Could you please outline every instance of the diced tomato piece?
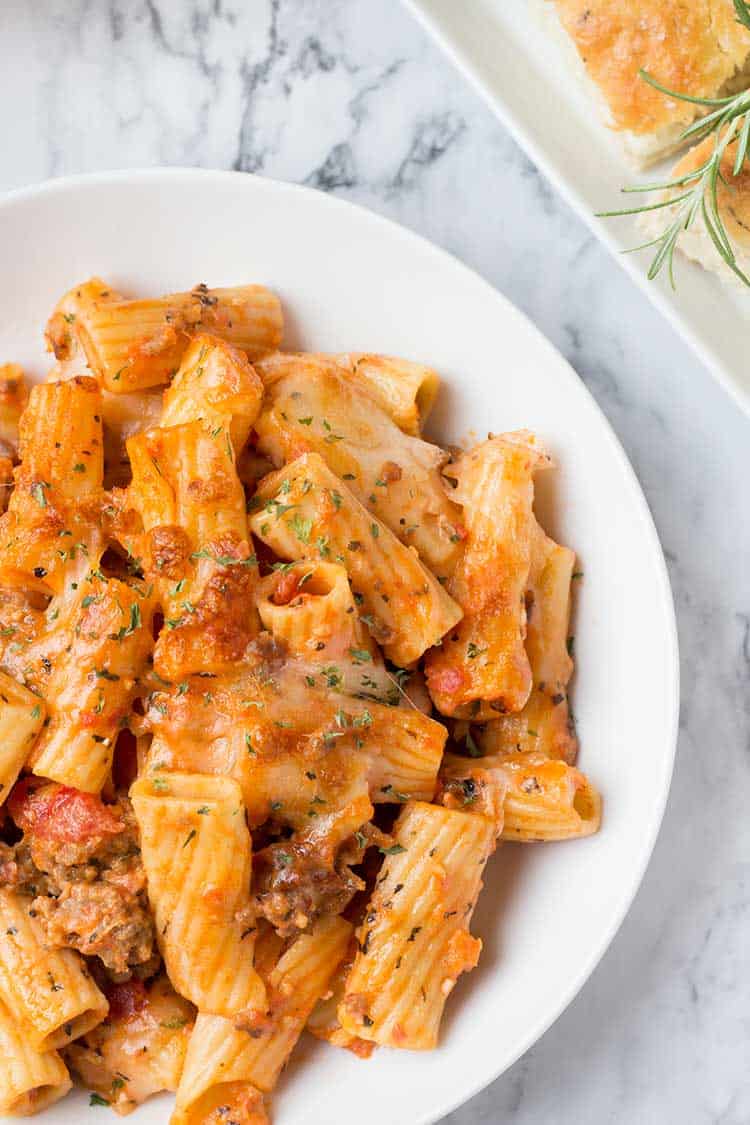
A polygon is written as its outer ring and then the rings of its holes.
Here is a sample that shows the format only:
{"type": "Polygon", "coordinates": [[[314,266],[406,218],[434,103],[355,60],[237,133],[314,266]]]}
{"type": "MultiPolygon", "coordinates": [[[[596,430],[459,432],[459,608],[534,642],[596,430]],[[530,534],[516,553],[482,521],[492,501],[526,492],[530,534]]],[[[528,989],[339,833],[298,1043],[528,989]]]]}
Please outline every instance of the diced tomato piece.
{"type": "Polygon", "coordinates": [[[278,579],[276,587],[272,596],[272,601],[277,605],[286,605],[292,600],[298,591],[299,583],[299,574],[291,572],[281,572],[278,579]]]}
{"type": "Polygon", "coordinates": [[[146,1006],[148,999],[145,987],[141,980],[134,978],[126,982],[114,983],[106,990],[106,995],[110,1005],[109,1018],[113,1020],[128,1019],[146,1006]]]}
{"type": "Polygon", "coordinates": [[[123,830],[124,825],[115,815],[97,796],[69,787],[47,782],[42,779],[31,777],[23,780],[16,785],[8,800],[8,808],[16,824],[24,831],[45,839],[71,843],[78,843],[96,836],[115,835],[123,830]]]}

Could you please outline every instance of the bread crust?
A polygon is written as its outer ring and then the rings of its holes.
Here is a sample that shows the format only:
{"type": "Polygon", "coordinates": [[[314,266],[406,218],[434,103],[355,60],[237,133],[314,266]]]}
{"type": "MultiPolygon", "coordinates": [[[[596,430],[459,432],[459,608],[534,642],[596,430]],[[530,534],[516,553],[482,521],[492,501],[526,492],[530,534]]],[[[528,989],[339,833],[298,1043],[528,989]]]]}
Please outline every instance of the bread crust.
{"type": "Polygon", "coordinates": [[[713,97],[736,79],[750,58],[750,34],[736,19],[732,0],[553,0],[561,22],[574,43],[588,73],[601,92],[609,108],[613,128],[645,137],[669,126],[687,125],[702,111],[693,104],[666,97],[637,76],[641,67],[667,88],[701,97],[713,97]]]}
{"type": "MultiPolygon", "coordinates": [[[[732,144],[726,149],[721,162],[721,176],[717,185],[717,195],[719,210],[731,243],[746,254],[750,251],[750,171],[746,163],[738,175],[734,175],[733,169],[736,153],[736,144],[732,144]]],[[[685,154],[672,170],[672,175],[677,179],[698,168],[706,161],[713,151],[715,140],[714,136],[710,136],[685,154]]]]}

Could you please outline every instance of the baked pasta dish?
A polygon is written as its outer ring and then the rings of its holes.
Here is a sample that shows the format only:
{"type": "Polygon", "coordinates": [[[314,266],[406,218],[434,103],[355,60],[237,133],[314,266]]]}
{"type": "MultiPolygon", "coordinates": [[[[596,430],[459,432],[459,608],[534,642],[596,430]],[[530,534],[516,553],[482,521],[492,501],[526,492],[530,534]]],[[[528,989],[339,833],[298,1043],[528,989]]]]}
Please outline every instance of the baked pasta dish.
{"type": "Polygon", "coordinates": [[[495,434],[467,449],[443,450],[421,436],[439,381],[428,366],[382,355],[285,353],[279,300],[262,286],[207,289],[134,300],[93,278],[63,295],[46,328],[54,363],[46,381],[27,390],[19,367],[0,367],[0,803],[0,1113],[30,1114],[55,1102],[77,1081],[95,1103],[125,1114],[158,1090],[177,1093],[172,1125],[262,1125],[270,1094],[303,1031],[366,1059],[376,1048],[434,1049],[444,1008],[459,975],[476,966],[482,941],[469,930],[486,864],[499,842],[562,841],[593,834],[600,821],[600,795],[575,765],[578,747],[567,695],[572,669],[569,611],[576,557],[546,534],[534,516],[534,478],[552,466],[541,442],[529,431],[495,434]]]}

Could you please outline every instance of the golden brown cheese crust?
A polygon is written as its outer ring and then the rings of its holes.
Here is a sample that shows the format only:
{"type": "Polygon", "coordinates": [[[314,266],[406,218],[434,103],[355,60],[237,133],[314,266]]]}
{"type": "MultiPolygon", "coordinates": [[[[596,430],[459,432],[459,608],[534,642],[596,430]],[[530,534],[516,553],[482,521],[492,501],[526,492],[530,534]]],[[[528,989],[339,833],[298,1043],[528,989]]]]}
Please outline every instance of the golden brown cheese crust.
{"type": "Polygon", "coordinates": [[[666,97],[637,76],[641,67],[667,88],[697,96],[713,96],[742,68],[750,50],[750,35],[737,21],[732,0],[554,0],[561,22],[576,46],[590,76],[598,86],[609,107],[614,128],[645,136],[669,125],[689,124],[697,114],[697,106],[666,97]]]}

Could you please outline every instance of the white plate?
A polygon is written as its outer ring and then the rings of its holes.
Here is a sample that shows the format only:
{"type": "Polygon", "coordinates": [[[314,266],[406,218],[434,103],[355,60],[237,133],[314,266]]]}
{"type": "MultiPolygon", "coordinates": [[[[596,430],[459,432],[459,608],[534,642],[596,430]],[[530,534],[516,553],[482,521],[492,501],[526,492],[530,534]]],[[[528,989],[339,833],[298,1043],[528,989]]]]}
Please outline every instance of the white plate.
{"type": "MultiPolygon", "coordinates": [[[[529,426],[540,434],[559,460],[559,471],[548,474],[539,506],[551,530],[579,552],[583,571],[575,624],[578,668],[573,697],[582,743],[581,763],[605,794],[604,828],[595,838],[544,847],[506,847],[492,860],[474,927],[485,943],[479,969],[462,980],[450,1002],[441,1047],[431,1055],[380,1051],[367,1063],[321,1043],[305,1046],[285,1077],[273,1110],[277,1125],[427,1125],[457,1106],[500,1073],[536,1040],[577,993],[616,932],[641,880],[661,821],[672,770],[678,707],[678,673],[675,622],[665,565],[647,505],[623,451],[590,395],[560,355],[511,304],[457,261],[398,226],[324,194],[244,175],[184,170],[163,170],[62,180],[8,196],[0,204],[0,241],[8,267],[0,277],[0,357],[21,362],[40,376],[48,364],[40,340],[45,319],[56,298],[75,282],[97,273],[127,293],[154,294],[186,287],[203,280],[214,286],[255,280],[272,286],[283,298],[290,328],[288,343],[324,350],[380,350],[434,363],[446,383],[433,428],[437,438],[456,441],[469,433],[529,426]]],[[[170,1104],[163,1098],[140,1109],[133,1120],[147,1125],[165,1122],[170,1104]]],[[[81,1101],[59,1103],[46,1116],[56,1122],[80,1125],[81,1101]]]]}
{"type": "Polygon", "coordinates": [[[672,161],[643,175],[635,175],[623,156],[615,134],[605,128],[587,89],[579,80],[564,43],[550,33],[551,19],[547,0],[403,0],[431,32],[561,194],[616,256],[618,261],[692,347],[741,408],[750,414],[750,367],[745,353],[750,324],[750,295],[740,286],[724,286],[716,276],[677,255],[677,292],[672,291],[665,275],[653,283],[645,277],[654,252],[622,253],[646,240],[633,217],[599,220],[594,214],[634,205],[633,196],[621,195],[623,185],[663,179],[672,161]]]}

